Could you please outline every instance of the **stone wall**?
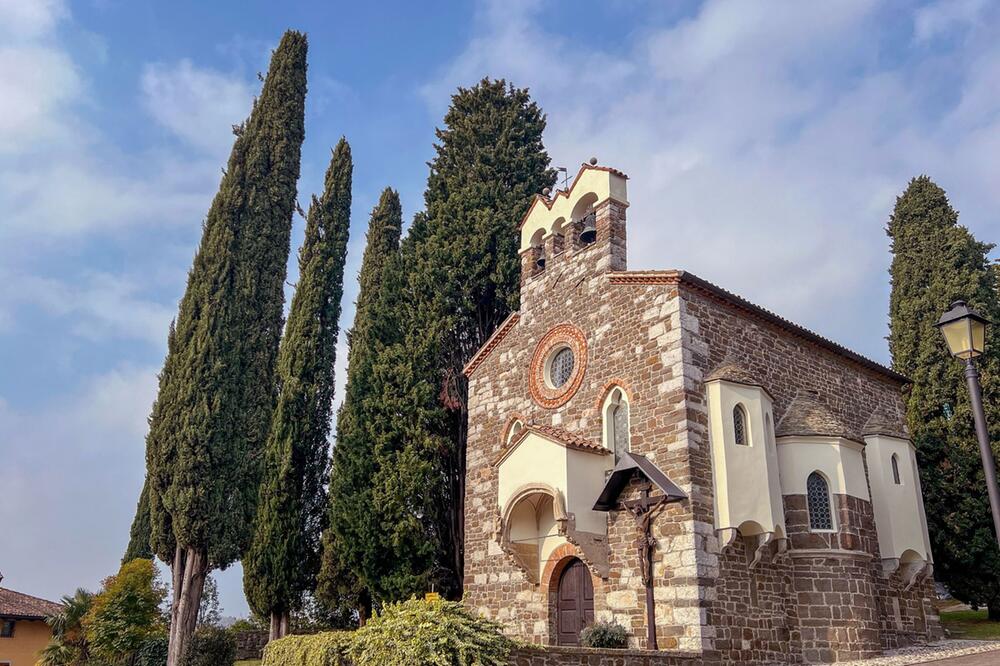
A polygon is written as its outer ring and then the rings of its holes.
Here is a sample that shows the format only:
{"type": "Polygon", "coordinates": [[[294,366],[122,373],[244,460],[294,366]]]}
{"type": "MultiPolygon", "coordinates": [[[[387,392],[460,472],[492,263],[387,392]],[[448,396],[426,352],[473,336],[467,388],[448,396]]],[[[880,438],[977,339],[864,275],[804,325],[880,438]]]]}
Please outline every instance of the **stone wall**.
{"type": "MultiPolygon", "coordinates": [[[[624,270],[624,207],[609,201],[598,207],[598,241],[582,248],[572,232],[560,243],[548,238],[545,270],[535,266],[536,250],[523,253],[521,309],[467,369],[470,391],[466,509],[466,602],[482,614],[501,622],[513,636],[541,644],[552,643],[555,583],[564,557],[583,554],[569,541],[558,547],[543,567],[539,584],[530,581],[498,544],[496,457],[505,445],[504,435],[511,420],[557,427],[597,443],[602,441],[600,406],[613,385],[621,386],[629,397],[631,449],[648,457],[690,496],[671,506],[654,522],[657,638],[660,648],[700,653],[708,662],[799,663],[870,656],[882,649],[940,636],[940,626],[931,606],[932,582],[883,573],[870,503],[854,497],[837,497],[838,533],[822,536],[808,532],[802,496],[785,496],[789,549],[744,538],[722,545],[715,531],[705,376],[721,363],[734,360],[756,377],[772,397],[776,424],[799,391],[815,391],[827,407],[852,430],[859,432],[875,410],[903,418],[899,380],[794,332],[674,273],[617,273],[624,270]],[[566,400],[544,407],[530,397],[531,365],[539,339],[563,323],[579,329],[586,341],[587,369],[579,388],[566,400]]],[[[591,567],[597,620],[614,620],[629,628],[632,648],[645,648],[646,620],[638,565],[635,522],[630,514],[610,512],[607,525],[608,574],[591,567]]],[[[558,650],[536,664],[603,663],[563,661],[558,650]]],[[[637,496],[634,483],[624,498],[637,496]]]]}
{"type": "MultiPolygon", "coordinates": [[[[569,237],[562,252],[548,256],[544,271],[535,272],[530,251],[525,253],[519,319],[501,338],[492,342],[491,352],[469,366],[470,402],[467,467],[465,592],[467,602],[481,613],[502,622],[513,635],[542,644],[551,643],[550,610],[553,568],[547,566],[539,586],[531,583],[496,543],[497,472],[491,463],[503,447],[505,426],[514,415],[526,422],[558,427],[598,443],[602,442],[600,404],[616,382],[629,394],[631,448],[648,456],[685,491],[692,491],[685,438],[679,308],[676,289],[662,285],[612,286],[608,279],[609,271],[624,269],[624,207],[611,201],[597,207],[597,242],[581,248],[569,237]],[[528,382],[535,345],[553,328],[566,322],[576,326],[586,337],[588,364],[582,386],[563,404],[548,410],[531,399],[528,382]]],[[[692,650],[702,649],[700,602],[708,584],[697,576],[697,546],[689,504],[675,504],[656,523],[662,561],[657,564],[658,624],[660,646],[692,650]]],[[[597,619],[615,619],[631,629],[635,647],[645,647],[644,589],[638,572],[634,519],[629,515],[609,516],[608,558],[612,572],[605,580],[592,568],[597,619]]]]}
{"type": "Polygon", "coordinates": [[[693,653],[634,650],[619,650],[558,647],[538,648],[530,647],[515,650],[511,655],[510,666],[621,666],[626,663],[630,666],[714,666],[717,662],[704,659],[701,654],[693,653]]]}
{"type": "MultiPolygon", "coordinates": [[[[853,496],[835,495],[838,532],[826,534],[810,532],[804,495],[783,496],[788,542],[787,553],[750,573],[744,542],[735,543],[720,554],[718,567],[704,566],[701,575],[718,578],[716,600],[706,603],[708,621],[715,633],[714,649],[730,658],[759,660],[787,650],[789,661],[819,662],[861,658],[877,654],[883,649],[941,637],[939,622],[929,602],[933,596],[932,582],[923,581],[906,592],[900,578],[883,575],[871,503],[853,496]]],[[[693,506],[697,521],[714,524],[707,416],[703,378],[722,362],[736,362],[751,373],[772,397],[776,424],[799,391],[815,391],[829,409],[854,432],[861,433],[868,418],[878,409],[902,419],[903,409],[899,381],[835,353],[702,289],[683,285],[681,292],[685,352],[691,361],[685,368],[692,473],[703,492],[693,506]]],[[[723,546],[709,538],[709,553],[723,546]]]]}
{"type": "Polygon", "coordinates": [[[263,650],[268,641],[268,632],[264,631],[240,631],[235,634],[236,650],[236,658],[238,661],[243,660],[253,660],[262,658],[263,650]]]}

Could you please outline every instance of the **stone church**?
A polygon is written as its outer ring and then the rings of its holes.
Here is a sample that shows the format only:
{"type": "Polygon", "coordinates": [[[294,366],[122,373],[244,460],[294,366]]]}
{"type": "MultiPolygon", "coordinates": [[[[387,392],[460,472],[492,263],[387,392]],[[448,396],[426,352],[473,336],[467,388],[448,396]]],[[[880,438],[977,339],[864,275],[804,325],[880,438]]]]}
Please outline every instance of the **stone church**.
{"type": "Polygon", "coordinates": [[[581,629],[597,620],[616,621],[628,630],[631,648],[663,650],[665,658],[722,663],[822,663],[872,657],[890,648],[937,638],[941,632],[933,599],[932,561],[914,450],[906,432],[901,392],[907,378],[701,278],[680,270],[626,271],[627,176],[593,161],[582,166],[569,189],[535,198],[520,225],[521,304],[464,369],[469,381],[465,580],[466,602],[519,638],[547,645],[578,645],[581,629]]]}

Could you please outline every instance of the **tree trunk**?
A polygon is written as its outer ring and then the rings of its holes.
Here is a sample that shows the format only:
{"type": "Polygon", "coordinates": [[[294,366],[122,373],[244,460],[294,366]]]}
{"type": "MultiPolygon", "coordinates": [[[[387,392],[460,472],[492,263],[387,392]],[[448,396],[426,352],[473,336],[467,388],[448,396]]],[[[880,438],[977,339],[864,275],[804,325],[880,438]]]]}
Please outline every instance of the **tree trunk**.
{"type": "Polygon", "coordinates": [[[1000,600],[991,603],[987,605],[988,612],[988,619],[991,621],[1000,621],[1000,600]]]}
{"type": "Polygon", "coordinates": [[[269,641],[280,639],[288,635],[290,622],[290,612],[285,612],[273,611],[270,616],[269,641]]]}
{"type": "Polygon", "coordinates": [[[197,624],[198,613],[208,568],[207,553],[194,547],[182,548],[179,544],[176,548],[174,560],[171,565],[173,585],[173,597],[167,660],[167,666],[181,666],[197,624]]]}

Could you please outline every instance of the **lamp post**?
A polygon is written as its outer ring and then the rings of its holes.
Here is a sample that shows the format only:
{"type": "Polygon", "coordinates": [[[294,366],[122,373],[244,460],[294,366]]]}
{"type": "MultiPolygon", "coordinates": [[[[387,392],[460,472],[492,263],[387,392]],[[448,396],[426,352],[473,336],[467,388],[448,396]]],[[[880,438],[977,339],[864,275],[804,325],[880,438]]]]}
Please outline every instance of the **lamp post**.
{"type": "Polygon", "coordinates": [[[983,353],[985,346],[985,335],[986,327],[990,322],[967,306],[964,301],[955,301],[935,326],[941,330],[951,353],[965,362],[965,372],[985,476],[997,541],[1000,547],[1000,490],[998,486],[995,462],[990,442],[982,400],[982,393],[979,375],[974,359],[983,353]]]}

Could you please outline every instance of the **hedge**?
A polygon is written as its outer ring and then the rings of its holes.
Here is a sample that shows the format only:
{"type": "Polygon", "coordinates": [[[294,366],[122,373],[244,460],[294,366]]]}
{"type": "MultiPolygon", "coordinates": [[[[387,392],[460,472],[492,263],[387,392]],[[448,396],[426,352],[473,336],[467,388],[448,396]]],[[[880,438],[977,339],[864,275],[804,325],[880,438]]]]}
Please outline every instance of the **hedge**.
{"type": "Polygon", "coordinates": [[[501,633],[499,625],[472,613],[459,603],[443,601],[413,600],[387,605],[361,628],[354,632],[330,632],[307,636],[291,636],[269,643],[264,651],[263,666],[459,666],[507,666],[511,649],[517,644],[501,633]]]}
{"type": "Polygon", "coordinates": [[[264,650],[262,666],[348,666],[352,663],[348,658],[348,650],[353,640],[353,632],[339,631],[307,635],[294,635],[269,642],[264,650]]]}

